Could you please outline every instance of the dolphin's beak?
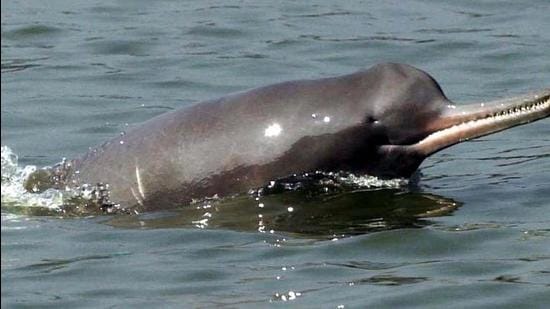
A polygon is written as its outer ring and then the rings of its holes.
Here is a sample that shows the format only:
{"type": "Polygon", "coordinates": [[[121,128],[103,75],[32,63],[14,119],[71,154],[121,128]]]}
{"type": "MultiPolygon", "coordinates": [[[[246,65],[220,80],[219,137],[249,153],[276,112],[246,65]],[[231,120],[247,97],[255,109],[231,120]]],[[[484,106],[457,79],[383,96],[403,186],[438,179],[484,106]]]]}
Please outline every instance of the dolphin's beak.
{"type": "Polygon", "coordinates": [[[446,106],[445,110],[437,120],[430,124],[427,132],[433,132],[417,143],[407,147],[409,151],[413,151],[422,156],[426,157],[436,152],[453,145],[461,142],[500,131],[509,128],[545,118],[550,117],[550,88],[544,90],[526,95],[483,103],[472,104],[460,106],[450,105],[446,106]]]}

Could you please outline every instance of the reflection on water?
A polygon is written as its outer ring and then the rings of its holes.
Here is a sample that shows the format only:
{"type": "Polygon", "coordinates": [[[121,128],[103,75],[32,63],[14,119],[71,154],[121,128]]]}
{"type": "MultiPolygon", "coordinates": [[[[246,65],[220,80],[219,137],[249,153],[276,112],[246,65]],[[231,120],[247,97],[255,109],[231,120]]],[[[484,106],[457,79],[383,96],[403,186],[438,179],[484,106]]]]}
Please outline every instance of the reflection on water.
{"type": "Polygon", "coordinates": [[[400,189],[365,189],[312,195],[308,190],[288,191],[256,198],[247,195],[216,201],[206,201],[175,211],[151,213],[135,216],[117,216],[108,219],[106,223],[117,227],[130,228],[160,228],[191,227],[228,229],[240,231],[258,231],[268,233],[288,233],[299,236],[326,238],[336,238],[389,229],[421,227],[430,223],[425,218],[449,214],[462,204],[451,199],[427,193],[410,192],[400,189]]]}

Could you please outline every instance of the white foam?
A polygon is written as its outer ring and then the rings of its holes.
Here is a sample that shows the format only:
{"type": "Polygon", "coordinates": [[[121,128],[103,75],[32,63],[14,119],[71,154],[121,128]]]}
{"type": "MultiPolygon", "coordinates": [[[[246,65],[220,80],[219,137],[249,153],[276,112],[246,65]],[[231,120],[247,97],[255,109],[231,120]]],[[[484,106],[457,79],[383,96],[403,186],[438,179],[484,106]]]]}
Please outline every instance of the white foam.
{"type": "Polygon", "coordinates": [[[363,175],[357,176],[353,174],[347,174],[349,175],[339,177],[339,180],[343,183],[350,185],[357,186],[361,188],[400,188],[408,185],[408,179],[403,178],[387,179],[381,179],[375,176],[363,175]]]}
{"type": "Polygon", "coordinates": [[[60,211],[63,204],[63,194],[60,190],[50,189],[40,193],[28,193],[24,187],[24,182],[30,174],[37,170],[37,166],[29,165],[22,167],[18,166],[18,157],[8,146],[1,146],[1,198],[3,206],[20,207],[36,207],[45,208],[52,211],[60,211]]]}

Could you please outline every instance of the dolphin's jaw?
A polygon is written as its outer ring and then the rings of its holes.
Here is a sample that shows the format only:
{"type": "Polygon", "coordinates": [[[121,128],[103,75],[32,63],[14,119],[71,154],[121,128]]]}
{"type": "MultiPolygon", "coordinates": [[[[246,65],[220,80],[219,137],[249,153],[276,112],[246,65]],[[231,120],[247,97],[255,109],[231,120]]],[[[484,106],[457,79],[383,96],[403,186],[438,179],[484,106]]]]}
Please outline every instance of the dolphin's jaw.
{"type": "Polygon", "coordinates": [[[426,157],[438,151],[458,143],[486,135],[548,117],[550,116],[550,88],[535,94],[486,103],[475,104],[459,107],[452,105],[448,106],[447,109],[438,120],[433,123],[430,129],[430,134],[415,144],[405,146],[408,150],[419,154],[426,157]]]}

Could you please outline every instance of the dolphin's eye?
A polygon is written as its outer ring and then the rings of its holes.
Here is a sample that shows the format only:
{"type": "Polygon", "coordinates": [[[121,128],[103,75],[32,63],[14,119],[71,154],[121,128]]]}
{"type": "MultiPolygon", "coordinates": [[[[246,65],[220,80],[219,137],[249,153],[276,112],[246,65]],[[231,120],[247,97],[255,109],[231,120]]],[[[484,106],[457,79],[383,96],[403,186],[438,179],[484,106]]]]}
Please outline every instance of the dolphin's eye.
{"type": "Polygon", "coordinates": [[[365,122],[366,126],[365,127],[368,132],[369,137],[369,141],[376,145],[384,145],[389,144],[389,139],[387,134],[387,130],[383,124],[381,124],[379,120],[371,115],[365,116],[365,122]]]}
{"type": "Polygon", "coordinates": [[[372,116],[368,116],[366,120],[368,122],[366,123],[373,124],[378,123],[378,120],[376,119],[372,116]]]}

